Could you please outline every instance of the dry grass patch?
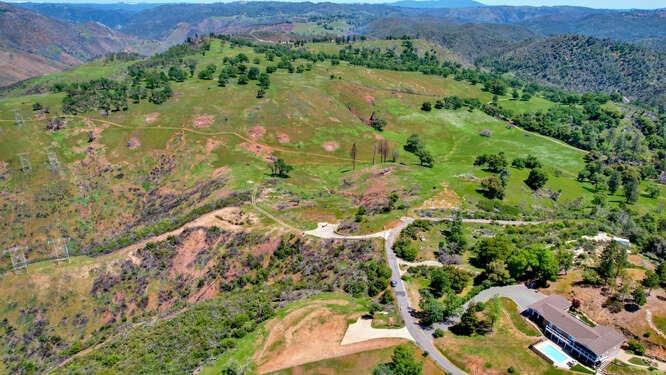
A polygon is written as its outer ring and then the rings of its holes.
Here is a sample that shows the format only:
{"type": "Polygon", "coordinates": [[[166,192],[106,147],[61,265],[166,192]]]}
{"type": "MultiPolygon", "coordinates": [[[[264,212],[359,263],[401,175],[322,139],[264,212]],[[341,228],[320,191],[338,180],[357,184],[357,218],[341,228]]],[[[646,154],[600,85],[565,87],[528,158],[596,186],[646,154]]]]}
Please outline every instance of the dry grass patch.
{"type": "MultiPolygon", "coordinates": [[[[273,375],[319,375],[356,374],[371,374],[374,368],[379,364],[389,362],[396,347],[389,347],[352,354],[297,366],[273,373],[273,375]]],[[[423,375],[442,375],[445,373],[429,358],[425,358],[423,364],[423,375]]],[[[420,350],[415,347],[415,353],[422,354],[420,350]]]]}
{"type": "Polygon", "coordinates": [[[254,361],[257,365],[258,373],[267,373],[304,364],[390,346],[394,346],[405,341],[400,339],[380,339],[342,346],[340,344],[349,323],[360,316],[362,312],[356,311],[348,312],[351,302],[343,300],[328,300],[324,301],[316,301],[305,306],[292,311],[281,317],[275,318],[266,325],[267,335],[254,356],[254,361]]]}

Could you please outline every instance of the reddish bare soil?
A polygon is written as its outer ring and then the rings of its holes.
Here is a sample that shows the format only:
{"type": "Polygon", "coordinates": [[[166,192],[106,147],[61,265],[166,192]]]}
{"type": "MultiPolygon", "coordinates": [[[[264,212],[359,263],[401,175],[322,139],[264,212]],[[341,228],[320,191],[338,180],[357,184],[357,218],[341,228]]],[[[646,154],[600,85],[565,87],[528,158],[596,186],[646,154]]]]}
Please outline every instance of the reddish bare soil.
{"type": "Polygon", "coordinates": [[[284,133],[280,133],[277,136],[278,143],[285,144],[290,142],[290,138],[288,134],[284,133]]]}
{"type": "Polygon", "coordinates": [[[271,160],[271,156],[273,151],[272,148],[265,145],[254,143],[243,142],[239,145],[246,150],[254,154],[259,157],[263,158],[267,160],[271,160]]]}
{"type": "Polygon", "coordinates": [[[333,141],[327,141],[322,144],[322,146],[326,151],[331,152],[335,151],[339,148],[339,144],[337,142],[333,141]]]}
{"type": "Polygon", "coordinates": [[[249,136],[252,140],[256,141],[260,139],[266,134],[266,130],[263,126],[259,125],[257,125],[253,127],[248,131],[249,136]]]}
{"type": "Polygon", "coordinates": [[[208,155],[220,146],[221,142],[212,138],[208,138],[206,142],[205,149],[206,154],[208,155]]]}
{"type": "Polygon", "coordinates": [[[151,124],[157,121],[160,116],[160,113],[158,112],[153,112],[145,115],[145,121],[147,124],[151,124]]]}
{"type": "MultiPolygon", "coordinates": [[[[276,319],[267,324],[268,336],[257,351],[254,357],[259,373],[267,373],[303,364],[336,357],[396,345],[406,341],[401,339],[380,339],[342,346],[340,344],[348,325],[348,320],[353,317],[342,314],[336,313],[321,303],[314,303],[290,313],[280,320],[276,319]]],[[[326,304],[346,304],[346,301],[326,301],[326,304]]]]}
{"type": "Polygon", "coordinates": [[[127,145],[127,147],[131,150],[133,150],[141,146],[141,142],[140,141],[137,137],[132,137],[128,140],[127,145]]]}
{"type": "Polygon", "coordinates": [[[198,277],[202,276],[205,272],[205,268],[197,269],[192,265],[198,253],[207,248],[206,239],[206,232],[204,229],[200,229],[193,232],[186,238],[178,249],[172,263],[172,268],[170,273],[172,277],[183,274],[198,277]]]}
{"type": "Polygon", "coordinates": [[[193,122],[193,126],[196,128],[206,128],[213,124],[215,120],[215,116],[211,115],[203,115],[196,117],[193,122]]]}

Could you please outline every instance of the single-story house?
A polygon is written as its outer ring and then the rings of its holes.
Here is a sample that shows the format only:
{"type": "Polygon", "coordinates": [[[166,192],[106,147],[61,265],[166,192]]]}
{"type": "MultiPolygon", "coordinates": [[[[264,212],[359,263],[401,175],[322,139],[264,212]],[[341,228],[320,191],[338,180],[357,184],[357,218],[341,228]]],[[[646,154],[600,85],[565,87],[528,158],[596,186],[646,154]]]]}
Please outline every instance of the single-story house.
{"type": "Polygon", "coordinates": [[[571,302],[562,296],[556,295],[551,295],[529,306],[524,313],[541,327],[545,336],[558,345],[567,353],[582,363],[595,368],[616,355],[626,340],[623,334],[613,328],[601,325],[592,327],[584,323],[569,313],[571,302]]]}

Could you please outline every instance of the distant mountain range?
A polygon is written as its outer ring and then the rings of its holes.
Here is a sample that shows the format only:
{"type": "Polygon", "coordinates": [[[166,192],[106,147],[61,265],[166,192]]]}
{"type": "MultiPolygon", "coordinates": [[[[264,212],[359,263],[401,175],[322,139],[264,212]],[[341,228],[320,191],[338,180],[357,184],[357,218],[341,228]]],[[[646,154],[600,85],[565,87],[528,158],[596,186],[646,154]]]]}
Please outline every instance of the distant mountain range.
{"type": "Polygon", "coordinates": [[[102,23],[110,27],[115,28],[119,27],[126,23],[132,16],[144,10],[158,6],[161,4],[144,3],[83,4],[59,3],[28,3],[16,4],[22,7],[38,12],[44,15],[66,21],[78,23],[82,23],[94,21],[102,23]]]}
{"type": "Polygon", "coordinates": [[[136,37],[124,35],[98,22],[73,23],[44,16],[28,9],[0,2],[0,85],[11,83],[34,76],[64,69],[110,52],[122,50],[142,51],[148,53],[154,50],[150,44],[136,37]]]}
{"type": "Polygon", "coordinates": [[[400,7],[413,8],[423,8],[427,9],[438,8],[455,8],[482,7],[486,5],[472,0],[412,0],[404,0],[385,4],[387,5],[400,7]]]}
{"type": "Polygon", "coordinates": [[[344,36],[395,37],[406,35],[428,39],[441,45],[454,60],[468,64],[481,64],[576,90],[618,90],[641,100],[650,100],[650,90],[661,90],[661,77],[666,75],[664,64],[657,62],[666,50],[666,9],[619,11],[566,6],[551,7],[505,6],[486,6],[473,0],[402,0],[385,4],[353,4],[267,1],[200,4],[50,4],[41,3],[0,4],[0,85],[43,73],[65,68],[111,51],[130,50],[149,53],[161,47],[179,43],[191,36],[213,33],[226,33],[257,38],[256,32],[269,39],[273,34],[278,39],[344,36]],[[318,32],[291,34],[297,24],[307,24],[318,32]],[[335,30],[334,24],[344,24],[343,28],[335,30]]]}

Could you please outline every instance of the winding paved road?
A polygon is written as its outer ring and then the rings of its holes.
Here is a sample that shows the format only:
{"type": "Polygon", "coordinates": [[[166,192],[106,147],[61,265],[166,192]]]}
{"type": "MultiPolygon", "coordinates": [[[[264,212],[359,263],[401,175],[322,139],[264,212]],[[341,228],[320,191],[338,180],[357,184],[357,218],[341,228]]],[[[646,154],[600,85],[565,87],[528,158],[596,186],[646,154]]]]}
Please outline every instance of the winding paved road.
{"type": "MultiPolygon", "coordinates": [[[[412,311],[407,294],[405,285],[401,277],[398,259],[393,251],[393,245],[402,230],[416,219],[408,217],[402,217],[399,226],[386,230],[366,235],[341,235],[336,233],[337,224],[319,223],[316,229],[304,232],[305,234],[327,239],[344,239],[355,240],[377,238],[385,238],[384,244],[386,255],[392,274],[392,278],[397,284],[394,289],[397,304],[402,318],[409,333],[420,348],[425,352],[441,367],[448,373],[454,375],[462,375],[466,373],[451,362],[435,347],[431,333],[418,324],[417,319],[412,315],[412,311]]],[[[496,296],[511,298],[518,306],[521,311],[531,304],[545,297],[542,293],[529,289],[523,285],[512,285],[501,287],[493,287],[480,292],[462,307],[466,308],[471,302],[484,302],[496,296]]],[[[539,224],[543,222],[512,221],[477,219],[463,219],[463,222],[472,223],[495,223],[501,225],[524,225],[539,224]]],[[[434,328],[446,329],[455,323],[455,319],[449,322],[435,324],[434,328]]],[[[452,220],[451,218],[426,218],[426,220],[437,221],[452,220]]]]}
{"type": "Polygon", "coordinates": [[[419,347],[424,351],[441,367],[448,373],[454,375],[462,375],[466,373],[460,369],[442,355],[440,351],[434,345],[432,335],[420,326],[415,318],[411,315],[411,310],[404,283],[400,277],[400,272],[397,259],[392,249],[393,244],[401,231],[410,223],[415,220],[411,218],[402,218],[400,225],[388,231],[388,233],[385,238],[385,250],[388,262],[392,272],[392,280],[396,280],[397,284],[394,289],[397,304],[402,318],[406,327],[419,347]]]}

